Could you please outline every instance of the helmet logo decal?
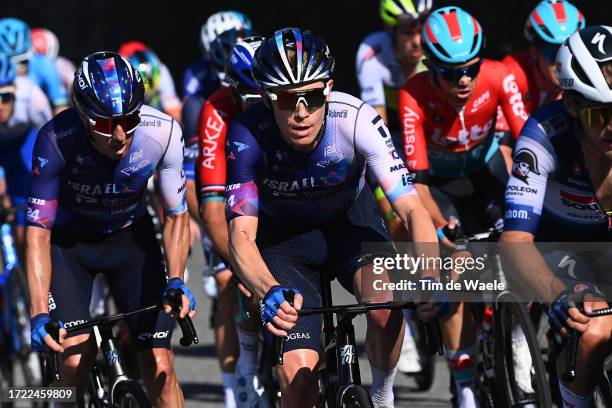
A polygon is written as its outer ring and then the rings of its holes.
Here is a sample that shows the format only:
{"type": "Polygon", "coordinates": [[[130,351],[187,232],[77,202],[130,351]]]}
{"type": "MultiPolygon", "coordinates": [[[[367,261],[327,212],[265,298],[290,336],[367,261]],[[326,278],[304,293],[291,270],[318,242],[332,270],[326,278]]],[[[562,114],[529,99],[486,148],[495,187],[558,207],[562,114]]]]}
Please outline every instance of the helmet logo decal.
{"type": "Polygon", "coordinates": [[[560,2],[552,2],[551,5],[553,9],[555,16],[557,20],[560,24],[564,24],[567,23],[567,15],[565,10],[564,3],[560,2]]]}
{"type": "Polygon", "coordinates": [[[604,43],[606,36],[606,34],[602,34],[601,32],[597,32],[591,41],[591,44],[598,44],[598,50],[601,54],[605,55],[606,54],[604,50],[604,43]]]}
{"type": "Polygon", "coordinates": [[[109,93],[110,100],[113,113],[122,113],[123,108],[122,93],[121,87],[119,83],[118,73],[116,67],[114,58],[108,58],[100,61],[100,65],[103,71],[109,93]]]}
{"type": "Polygon", "coordinates": [[[443,14],[444,19],[448,27],[452,41],[457,42],[462,40],[462,36],[461,29],[456,10],[453,10],[448,13],[443,14]]]}

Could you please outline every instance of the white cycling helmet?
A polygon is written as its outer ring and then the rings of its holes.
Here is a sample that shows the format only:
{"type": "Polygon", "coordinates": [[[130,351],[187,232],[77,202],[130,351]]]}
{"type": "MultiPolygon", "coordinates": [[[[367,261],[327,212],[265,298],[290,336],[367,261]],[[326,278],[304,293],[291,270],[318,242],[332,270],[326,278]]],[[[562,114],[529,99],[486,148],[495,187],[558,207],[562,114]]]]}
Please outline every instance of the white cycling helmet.
{"type": "Polygon", "coordinates": [[[601,103],[612,103],[612,79],[607,81],[602,71],[601,65],[605,63],[612,63],[612,27],[606,26],[593,26],[581,30],[571,35],[563,44],[558,52],[556,60],[556,72],[561,88],[567,91],[572,91],[589,100],[601,103]]]}
{"type": "Polygon", "coordinates": [[[202,51],[206,56],[209,52],[211,43],[222,33],[229,30],[234,29],[238,31],[247,30],[251,30],[252,26],[251,22],[247,16],[239,12],[233,11],[221,11],[210,16],[201,28],[200,45],[202,51]]]}

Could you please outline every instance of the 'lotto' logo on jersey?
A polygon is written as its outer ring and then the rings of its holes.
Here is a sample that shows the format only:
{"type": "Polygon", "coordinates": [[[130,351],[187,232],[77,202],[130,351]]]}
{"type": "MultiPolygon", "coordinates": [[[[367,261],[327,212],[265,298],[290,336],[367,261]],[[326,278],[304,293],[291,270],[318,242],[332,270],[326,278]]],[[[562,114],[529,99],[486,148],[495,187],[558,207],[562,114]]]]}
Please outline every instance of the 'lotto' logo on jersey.
{"type": "Polygon", "coordinates": [[[528,116],[526,112],[521,93],[513,73],[504,78],[503,83],[503,89],[505,93],[510,94],[509,101],[511,105],[513,113],[524,120],[528,120],[528,116]]]}

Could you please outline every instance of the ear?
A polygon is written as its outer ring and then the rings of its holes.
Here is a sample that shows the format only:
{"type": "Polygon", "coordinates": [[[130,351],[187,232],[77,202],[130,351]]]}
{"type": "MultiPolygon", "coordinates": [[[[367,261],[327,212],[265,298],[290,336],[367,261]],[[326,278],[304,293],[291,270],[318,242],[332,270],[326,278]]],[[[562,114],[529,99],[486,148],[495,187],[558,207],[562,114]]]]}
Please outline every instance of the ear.
{"type": "Polygon", "coordinates": [[[329,79],[326,83],[326,86],[324,90],[324,94],[326,95],[326,100],[328,101],[330,100],[330,96],[333,86],[334,82],[333,79],[329,79]]]}
{"type": "Polygon", "coordinates": [[[532,61],[537,61],[539,57],[539,51],[537,47],[535,45],[531,44],[530,44],[528,48],[528,52],[529,56],[532,61]]]}
{"type": "Polygon", "coordinates": [[[259,93],[263,102],[267,108],[272,108],[269,98],[263,89],[259,88],[259,93]]]}

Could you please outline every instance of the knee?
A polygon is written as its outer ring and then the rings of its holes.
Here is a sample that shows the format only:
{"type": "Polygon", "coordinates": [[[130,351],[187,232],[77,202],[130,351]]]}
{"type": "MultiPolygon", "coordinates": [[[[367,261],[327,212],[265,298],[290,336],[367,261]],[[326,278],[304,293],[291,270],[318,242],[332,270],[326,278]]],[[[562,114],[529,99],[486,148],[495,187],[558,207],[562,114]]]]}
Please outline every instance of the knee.
{"type": "Polygon", "coordinates": [[[376,310],[368,312],[368,328],[372,328],[378,330],[389,332],[398,332],[401,328],[403,321],[403,316],[400,310],[379,309],[381,310],[376,310]]]}
{"type": "Polygon", "coordinates": [[[172,352],[167,349],[154,349],[154,351],[145,351],[141,359],[142,369],[141,371],[143,380],[149,389],[155,389],[161,391],[167,388],[176,382],[176,374],[174,370],[172,352]]]}

